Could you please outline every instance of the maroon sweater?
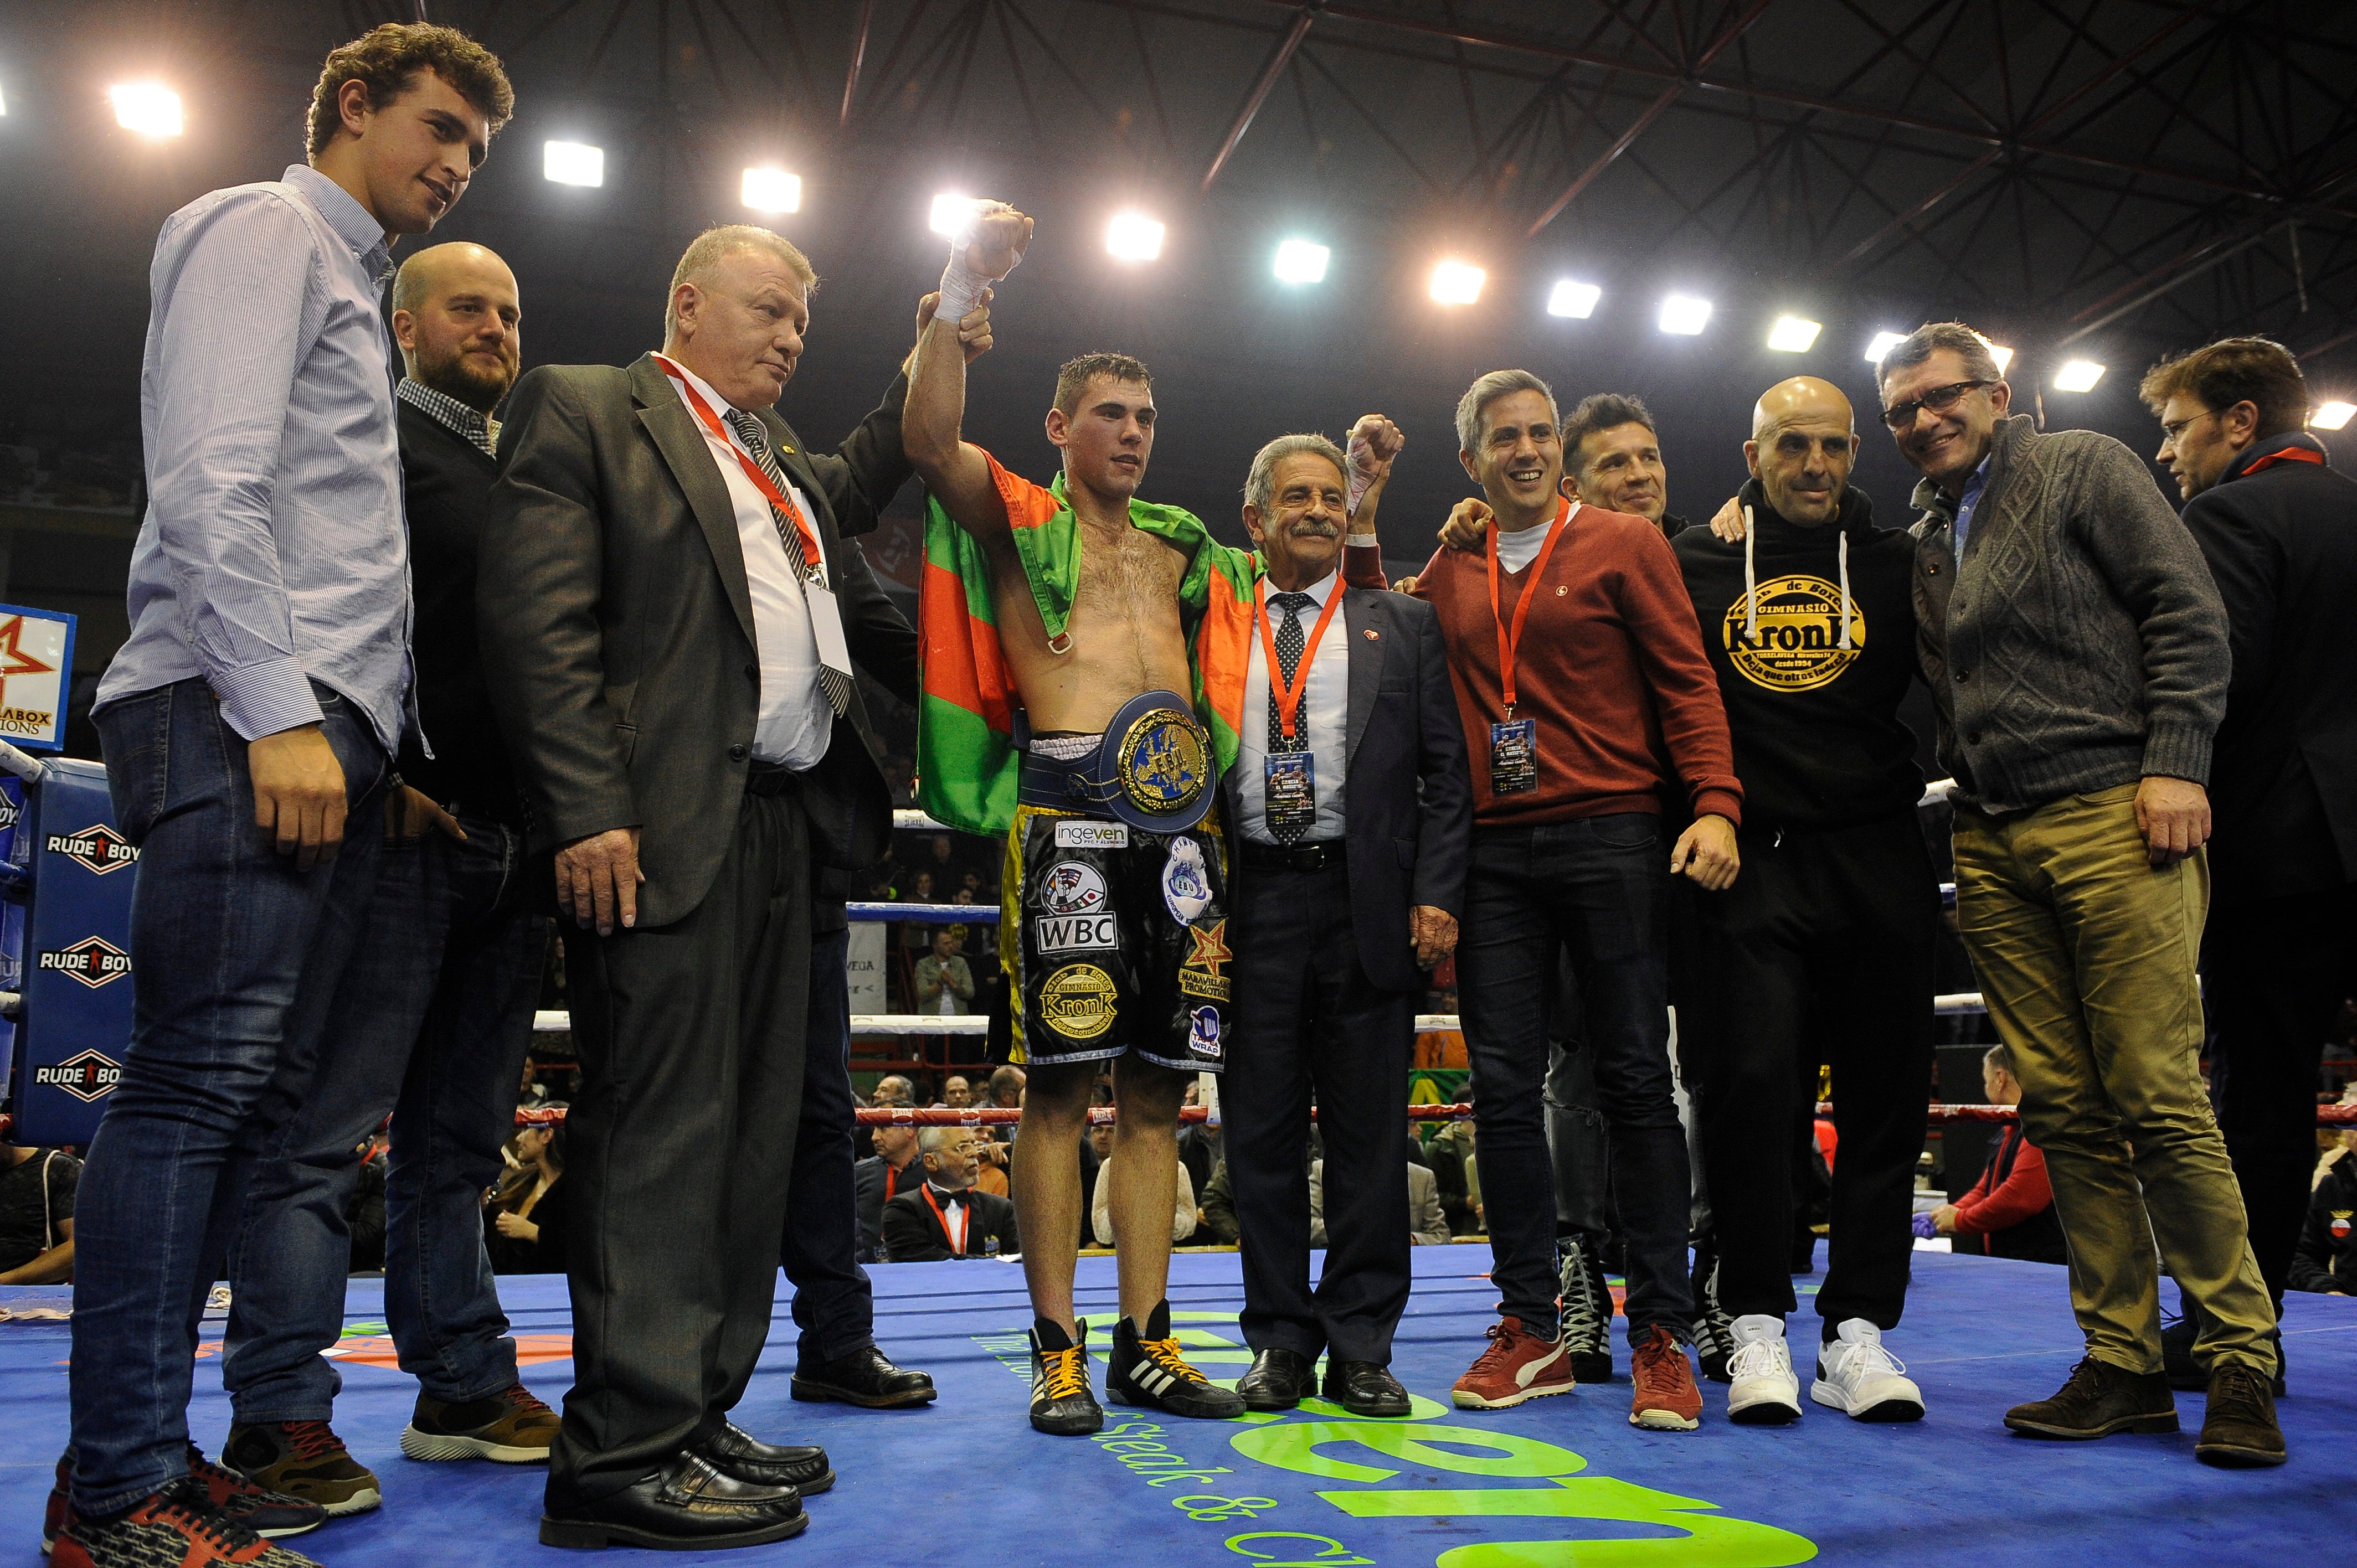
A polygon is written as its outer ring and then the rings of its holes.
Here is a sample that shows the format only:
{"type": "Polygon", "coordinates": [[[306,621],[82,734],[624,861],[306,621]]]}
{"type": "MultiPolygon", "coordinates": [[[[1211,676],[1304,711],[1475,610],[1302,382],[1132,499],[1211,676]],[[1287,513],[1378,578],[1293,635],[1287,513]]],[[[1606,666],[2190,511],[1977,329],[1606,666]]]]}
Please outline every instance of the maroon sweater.
{"type": "MultiPolygon", "coordinates": [[[[1478,825],[1515,825],[1662,809],[1657,790],[1674,779],[1696,815],[1716,813],[1739,824],[1742,796],[1719,693],[1675,555],[1659,530],[1641,518],[1582,505],[1573,513],[1534,592],[1516,659],[1517,717],[1534,719],[1539,765],[1536,789],[1493,798],[1489,781],[1490,725],[1504,718],[1497,634],[1484,553],[1437,550],[1418,580],[1415,595],[1435,605],[1441,621],[1475,786],[1478,825]]],[[[1383,586],[1380,550],[1361,546],[1345,551],[1345,579],[1355,586],[1383,586]]],[[[1509,624],[1535,563],[1521,573],[1500,572],[1500,605],[1509,624]]]]}

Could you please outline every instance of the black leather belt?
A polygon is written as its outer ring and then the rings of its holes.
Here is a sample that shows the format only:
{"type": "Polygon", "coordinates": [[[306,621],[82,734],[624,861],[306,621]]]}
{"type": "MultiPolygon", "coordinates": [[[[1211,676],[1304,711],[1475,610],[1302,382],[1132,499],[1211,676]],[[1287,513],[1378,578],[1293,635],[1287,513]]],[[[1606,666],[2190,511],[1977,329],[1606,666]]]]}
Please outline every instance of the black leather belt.
{"type": "Polygon", "coordinates": [[[803,775],[780,764],[755,761],[748,768],[746,789],[748,794],[759,797],[772,798],[798,792],[803,775]]]}
{"type": "Polygon", "coordinates": [[[1305,843],[1288,846],[1268,845],[1247,840],[1241,843],[1242,860],[1247,868],[1258,871],[1278,871],[1314,872],[1345,864],[1346,841],[1336,840],[1305,843]]]}

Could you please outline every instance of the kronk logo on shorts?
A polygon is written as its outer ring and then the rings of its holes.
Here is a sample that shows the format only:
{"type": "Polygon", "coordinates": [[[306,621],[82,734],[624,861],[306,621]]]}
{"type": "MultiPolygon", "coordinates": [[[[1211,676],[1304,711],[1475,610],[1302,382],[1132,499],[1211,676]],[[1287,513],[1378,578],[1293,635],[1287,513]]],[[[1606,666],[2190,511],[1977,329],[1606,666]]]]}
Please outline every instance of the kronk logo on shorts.
{"type": "Polygon", "coordinates": [[[59,1090],[85,1102],[91,1102],[116,1088],[123,1069],[114,1060],[94,1050],[85,1050],[59,1063],[36,1068],[34,1077],[36,1086],[59,1090]]]}
{"type": "Polygon", "coordinates": [[[139,853],[124,836],[111,826],[97,824],[75,833],[48,834],[44,846],[48,853],[68,856],[95,874],[102,875],[135,863],[139,853]]]}
{"type": "Polygon", "coordinates": [[[37,964],[39,971],[61,972],[94,989],[132,972],[129,955],[100,937],[91,936],[60,950],[40,951],[37,964]]]}
{"type": "Polygon", "coordinates": [[[1756,631],[1746,639],[1747,597],[1739,596],[1729,606],[1723,621],[1723,644],[1734,667],[1752,682],[1774,692],[1808,691],[1834,681],[1863,652],[1867,636],[1866,621],[1853,596],[1848,606],[1853,647],[1839,648],[1841,596],[1837,585],[1812,575],[1790,575],[1758,584],[1755,593],[1757,605],[1756,631]]]}
{"type": "Polygon", "coordinates": [[[1189,929],[1193,948],[1178,972],[1178,987],[1183,993],[1217,1002],[1230,1001],[1232,982],[1222,972],[1222,965],[1232,960],[1232,952],[1224,941],[1225,919],[1221,919],[1208,928],[1197,927],[1189,929]]]}
{"type": "Polygon", "coordinates": [[[1058,915],[1075,915],[1093,913],[1104,909],[1108,902],[1108,892],[1102,874],[1092,866],[1081,862],[1064,861],[1053,865],[1041,879],[1041,902],[1049,913],[1058,915]]]}
{"type": "Polygon", "coordinates": [[[1033,923],[1035,950],[1041,953],[1084,950],[1114,950],[1117,947],[1117,917],[1111,912],[1086,915],[1038,917],[1033,923]]]}
{"type": "Polygon", "coordinates": [[[1040,1012],[1043,1021],[1067,1039],[1090,1040],[1110,1030],[1118,1013],[1114,983],[1105,971],[1092,964],[1074,963],[1057,970],[1047,978],[1040,989],[1040,1012]]]}

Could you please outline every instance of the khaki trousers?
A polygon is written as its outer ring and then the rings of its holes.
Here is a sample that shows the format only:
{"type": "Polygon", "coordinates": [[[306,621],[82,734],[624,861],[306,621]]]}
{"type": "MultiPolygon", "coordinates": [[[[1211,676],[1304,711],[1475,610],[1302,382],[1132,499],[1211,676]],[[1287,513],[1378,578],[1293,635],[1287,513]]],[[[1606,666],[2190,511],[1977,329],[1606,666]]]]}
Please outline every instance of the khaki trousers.
{"type": "Polygon", "coordinates": [[[2059,800],[2031,811],[1999,817],[1960,805],[1953,831],[1959,927],[1996,1026],[2016,1058],[2025,1138],[2044,1153],[2069,1252],[2072,1307],[2094,1358],[2137,1374],[2161,1369],[2156,1251],[2203,1324],[2194,1354],[2205,1367],[2234,1360],[2272,1374],[2274,1312],[2249,1246],[2241,1195],[2198,1069],[2204,1015],[2195,971],[2209,894],[2204,854],[2154,870],[2135,819],[2133,784],[2059,800]]]}

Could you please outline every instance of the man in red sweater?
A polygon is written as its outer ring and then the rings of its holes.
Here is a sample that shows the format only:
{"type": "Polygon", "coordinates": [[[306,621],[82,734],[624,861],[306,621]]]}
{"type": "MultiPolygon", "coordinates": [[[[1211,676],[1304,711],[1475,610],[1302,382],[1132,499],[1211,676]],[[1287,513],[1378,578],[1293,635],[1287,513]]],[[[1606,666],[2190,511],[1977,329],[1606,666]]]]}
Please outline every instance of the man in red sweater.
{"type": "MultiPolygon", "coordinates": [[[[1453,1390],[1458,1407],[1499,1408],[1575,1387],[1568,1352],[1557,1336],[1554,1187],[1541,1107],[1553,1006],[1577,1006],[1609,1127],[1614,1187],[1626,1234],[1634,1425],[1691,1431],[1702,1409],[1684,1349],[1693,1309],[1685,1262],[1690,1176],[1667,1055],[1667,930],[1672,874],[1720,891],[1734,882],[1742,795],[1718,690],[1673,551],[1649,521],[1564,499],[1558,410],[1547,384],[1525,371],[1497,371],[1477,379],[1458,407],[1460,460],[1485,499],[1465,504],[1492,523],[1484,553],[1437,552],[1413,590],[1439,612],[1475,781],[1476,838],[1457,961],[1495,1280],[1504,1303],[1489,1348],[1453,1390]],[[1693,811],[1694,822],[1664,854],[1661,793],[1670,789],[1693,811]],[[1577,981],[1556,993],[1559,954],[1577,981]]],[[[1347,561],[1352,584],[1382,586],[1381,558],[1362,508],[1347,561]]]]}
{"type": "MultiPolygon", "coordinates": [[[[2007,1127],[1978,1183],[1953,1204],[1942,1206],[1929,1216],[1934,1232],[1956,1238],[1955,1251],[2061,1264],[2070,1261],[2041,1152],[2025,1141],[2018,1122],[2007,1127]]],[[[2000,1041],[1984,1055],[1985,1096],[1989,1103],[2018,1107],[2023,1093],[2014,1075],[2010,1048],[2000,1041]]]]}

